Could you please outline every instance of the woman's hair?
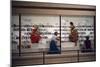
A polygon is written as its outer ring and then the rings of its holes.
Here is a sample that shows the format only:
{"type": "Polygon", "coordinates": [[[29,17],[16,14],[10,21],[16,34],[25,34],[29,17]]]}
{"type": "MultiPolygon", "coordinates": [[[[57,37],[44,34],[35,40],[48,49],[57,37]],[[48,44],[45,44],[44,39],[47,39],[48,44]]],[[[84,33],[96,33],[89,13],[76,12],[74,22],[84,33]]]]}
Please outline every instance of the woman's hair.
{"type": "Polygon", "coordinates": [[[70,22],[71,25],[73,25],[73,22],[70,22]]]}
{"type": "Polygon", "coordinates": [[[57,35],[58,33],[59,32],[54,32],[54,35],[57,35]]]}

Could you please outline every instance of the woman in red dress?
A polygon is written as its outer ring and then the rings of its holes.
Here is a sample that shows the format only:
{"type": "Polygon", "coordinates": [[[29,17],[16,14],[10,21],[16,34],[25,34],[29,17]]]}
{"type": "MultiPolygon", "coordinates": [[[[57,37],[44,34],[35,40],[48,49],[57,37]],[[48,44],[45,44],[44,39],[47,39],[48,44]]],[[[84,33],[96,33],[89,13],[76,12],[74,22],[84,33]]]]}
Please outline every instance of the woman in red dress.
{"type": "Polygon", "coordinates": [[[75,46],[77,46],[78,36],[78,31],[76,30],[74,25],[73,22],[70,22],[70,28],[71,28],[70,32],[69,39],[71,42],[75,42],[75,46]]]}
{"type": "Polygon", "coordinates": [[[38,29],[37,25],[36,27],[34,26],[33,25],[34,29],[32,29],[31,38],[30,36],[31,42],[32,43],[39,43],[39,42],[41,38],[40,34],[38,30],[38,29]]]}

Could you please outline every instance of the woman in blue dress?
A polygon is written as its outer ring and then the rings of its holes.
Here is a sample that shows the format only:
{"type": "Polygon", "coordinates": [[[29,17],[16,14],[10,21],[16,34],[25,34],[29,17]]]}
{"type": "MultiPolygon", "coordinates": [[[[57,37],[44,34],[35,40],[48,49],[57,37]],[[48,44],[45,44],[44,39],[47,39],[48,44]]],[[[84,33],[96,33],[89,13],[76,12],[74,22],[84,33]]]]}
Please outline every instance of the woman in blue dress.
{"type": "Polygon", "coordinates": [[[58,34],[58,32],[54,32],[54,34],[51,39],[49,50],[49,52],[47,53],[52,54],[59,54],[60,52],[60,51],[57,46],[57,41],[61,39],[57,36],[58,34]]]}

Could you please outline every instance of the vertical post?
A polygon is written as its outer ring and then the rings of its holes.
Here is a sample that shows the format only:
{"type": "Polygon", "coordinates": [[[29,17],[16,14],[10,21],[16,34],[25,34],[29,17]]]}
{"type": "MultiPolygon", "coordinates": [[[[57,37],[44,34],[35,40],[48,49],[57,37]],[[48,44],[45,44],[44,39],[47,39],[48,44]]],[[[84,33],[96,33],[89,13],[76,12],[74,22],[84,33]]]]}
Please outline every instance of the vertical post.
{"type": "Polygon", "coordinates": [[[94,16],[94,51],[93,49],[94,53],[94,57],[96,61],[96,16],[94,16]]]}
{"type": "Polygon", "coordinates": [[[45,52],[43,50],[43,64],[45,64],[45,52]]]}
{"type": "Polygon", "coordinates": [[[94,52],[96,49],[96,16],[94,16],[94,52]]]}
{"type": "Polygon", "coordinates": [[[77,62],[79,62],[79,51],[81,50],[77,50],[78,55],[77,58],[77,62]]]}
{"type": "Polygon", "coordinates": [[[60,24],[60,54],[62,49],[61,46],[61,15],[59,16],[60,24]]]}
{"type": "Polygon", "coordinates": [[[19,56],[21,56],[21,14],[19,14],[19,56]]]}

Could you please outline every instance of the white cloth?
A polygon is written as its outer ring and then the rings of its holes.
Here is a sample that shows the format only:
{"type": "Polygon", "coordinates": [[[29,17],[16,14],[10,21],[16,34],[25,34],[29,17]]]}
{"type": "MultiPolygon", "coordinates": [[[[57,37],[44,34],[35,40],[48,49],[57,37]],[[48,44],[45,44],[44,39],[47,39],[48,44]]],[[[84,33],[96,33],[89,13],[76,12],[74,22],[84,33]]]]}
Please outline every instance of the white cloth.
{"type": "Polygon", "coordinates": [[[51,40],[55,40],[53,41],[57,42],[57,36],[55,35],[54,34],[51,38],[51,40]]]}

